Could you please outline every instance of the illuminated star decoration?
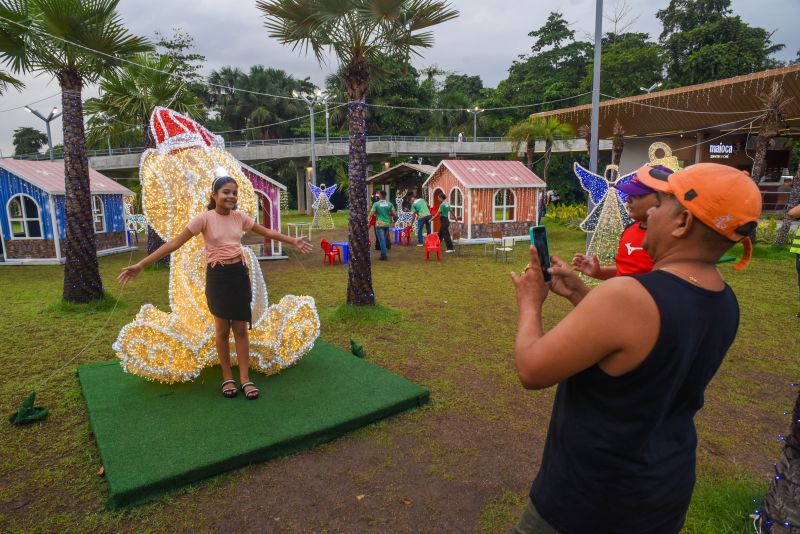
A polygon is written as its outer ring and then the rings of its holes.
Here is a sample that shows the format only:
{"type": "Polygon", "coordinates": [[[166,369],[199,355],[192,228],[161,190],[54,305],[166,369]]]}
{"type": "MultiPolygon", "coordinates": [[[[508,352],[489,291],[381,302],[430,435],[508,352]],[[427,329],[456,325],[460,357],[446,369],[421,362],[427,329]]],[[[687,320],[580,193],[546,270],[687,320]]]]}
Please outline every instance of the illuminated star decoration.
{"type": "Polygon", "coordinates": [[[613,265],[619,244],[619,240],[624,229],[631,222],[624,205],[629,196],[612,186],[616,183],[626,183],[632,180],[636,173],[631,173],[618,179],[614,179],[618,174],[618,169],[616,165],[608,165],[605,172],[605,176],[600,176],[591,172],[575,162],[574,171],[584,189],[588,192],[595,207],[579,227],[585,232],[592,232],[586,255],[590,257],[596,255],[602,265],[613,265]]]}
{"type": "MultiPolygon", "coordinates": [[[[169,278],[169,312],[162,311],[150,304],[144,304],[132,322],[123,327],[113,345],[124,371],[153,380],[168,383],[193,380],[203,368],[217,363],[214,320],[208,308],[204,292],[206,267],[203,236],[199,234],[171,255],[169,278]]],[[[143,152],[140,163],[143,211],[150,225],[166,241],[178,235],[194,216],[206,210],[218,166],[238,183],[238,209],[252,218],[256,214],[257,200],[255,191],[241,169],[241,164],[226,151],[222,140],[189,118],[164,108],[156,108],[151,119],[151,131],[158,147],[143,152]]],[[[252,328],[249,332],[250,344],[250,366],[266,374],[272,374],[292,365],[312,348],[319,333],[319,321],[313,297],[286,295],[275,305],[268,305],[266,282],[253,250],[243,246],[242,253],[248,267],[251,289],[252,328]]],[[[232,336],[229,340],[231,355],[236,353],[232,336]]]]}
{"type": "Polygon", "coordinates": [[[312,205],[315,211],[311,226],[312,229],[334,229],[334,224],[330,212],[332,205],[330,199],[339,185],[335,184],[328,189],[324,183],[318,187],[311,183],[309,185],[315,197],[315,201],[312,205]]]}

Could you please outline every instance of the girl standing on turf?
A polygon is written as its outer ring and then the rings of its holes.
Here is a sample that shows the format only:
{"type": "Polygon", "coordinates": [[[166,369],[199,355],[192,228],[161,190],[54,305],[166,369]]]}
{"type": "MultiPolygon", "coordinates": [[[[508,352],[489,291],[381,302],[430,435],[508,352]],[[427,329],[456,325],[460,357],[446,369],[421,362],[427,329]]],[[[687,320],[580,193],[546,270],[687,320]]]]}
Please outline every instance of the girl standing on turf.
{"type": "Polygon", "coordinates": [[[207,264],[205,292],[209,309],[215,320],[217,353],[223,373],[222,394],[230,399],[238,394],[232,375],[230,360],[229,334],[232,329],[234,336],[242,391],[248,400],[259,397],[259,389],[249,380],[249,342],[247,326],[251,321],[251,290],[249,277],[241,246],[241,237],[244,232],[252,231],[266,238],[281,241],[288,244],[300,252],[307,253],[312,250],[311,244],[302,237],[294,238],[266,228],[236,209],[238,198],[238,184],[220,167],[217,178],[212,183],[212,192],[208,210],[194,217],[186,226],[182,232],[136,264],[124,268],[117,280],[123,284],[136,278],[143,269],[175,251],[197,234],[202,233],[205,241],[205,255],[207,264]]]}

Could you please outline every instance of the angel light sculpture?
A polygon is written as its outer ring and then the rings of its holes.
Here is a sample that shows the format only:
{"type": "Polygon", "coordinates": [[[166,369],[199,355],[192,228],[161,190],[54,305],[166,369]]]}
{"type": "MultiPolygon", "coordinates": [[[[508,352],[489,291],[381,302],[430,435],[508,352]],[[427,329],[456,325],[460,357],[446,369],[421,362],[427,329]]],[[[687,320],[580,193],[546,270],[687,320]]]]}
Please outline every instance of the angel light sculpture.
{"type": "Polygon", "coordinates": [[[608,165],[603,176],[595,174],[575,162],[574,171],[584,190],[586,190],[595,206],[579,227],[590,235],[586,256],[596,255],[602,265],[613,264],[619,244],[619,240],[622,233],[631,220],[624,205],[627,199],[627,195],[612,186],[618,183],[627,183],[635,176],[634,172],[619,178],[617,165],[608,165]]]}
{"type": "Polygon", "coordinates": [[[330,200],[331,197],[336,191],[338,184],[328,187],[323,183],[319,187],[309,182],[310,188],[315,197],[315,201],[311,207],[315,210],[311,226],[312,229],[334,229],[334,224],[330,212],[333,205],[330,200]]]}
{"type": "MultiPolygon", "coordinates": [[[[203,368],[217,363],[214,320],[206,304],[204,242],[199,234],[171,255],[169,282],[170,313],[160,310],[150,304],[143,305],[133,321],[122,328],[113,346],[125,371],[149,379],[167,383],[194,380],[203,368]]],[[[148,221],[165,242],[180,233],[192,217],[206,209],[216,168],[222,166],[238,185],[238,209],[252,217],[256,215],[257,201],[252,185],[242,172],[240,163],[224,150],[224,141],[187,117],[168,109],[157,107],[151,116],[150,129],[158,147],[144,152],[139,163],[143,210],[148,221]]],[[[292,365],[312,348],[319,333],[319,321],[313,297],[286,295],[275,305],[268,305],[266,282],[255,254],[249,247],[243,247],[252,290],[252,328],[250,332],[250,367],[267,374],[274,374],[292,365]]],[[[231,354],[235,354],[235,343],[230,338],[231,354]]]]}

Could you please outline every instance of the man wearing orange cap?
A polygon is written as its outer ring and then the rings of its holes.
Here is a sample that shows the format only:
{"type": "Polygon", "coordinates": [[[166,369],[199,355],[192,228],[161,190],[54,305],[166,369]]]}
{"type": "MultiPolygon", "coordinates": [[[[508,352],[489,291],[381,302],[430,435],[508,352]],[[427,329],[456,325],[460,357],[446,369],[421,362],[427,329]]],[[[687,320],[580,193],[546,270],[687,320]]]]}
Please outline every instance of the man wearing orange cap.
{"type": "Polygon", "coordinates": [[[749,235],[756,226],[761,209],[760,191],[746,173],[719,164],[701,163],[671,174],[649,167],[638,169],[637,178],[658,193],[656,205],[649,210],[644,248],[655,262],[651,273],[608,279],[590,291],[565,262],[553,257],[552,284],[545,285],[535,249],[531,247],[531,265],[520,275],[512,274],[520,313],[514,354],[517,372],[524,387],[537,390],[558,384],[540,469],[531,487],[529,504],[514,532],[610,533],[615,532],[678,533],[682,527],[695,481],[696,433],[692,417],[703,405],[704,391],[735,338],[739,320],[738,301],[716,267],[716,262],[736,241],[745,243],[745,255],[735,268],[742,269],[751,257],[749,235]],[[549,290],[570,300],[576,308],[545,335],[542,323],[542,307],[549,290]]]}

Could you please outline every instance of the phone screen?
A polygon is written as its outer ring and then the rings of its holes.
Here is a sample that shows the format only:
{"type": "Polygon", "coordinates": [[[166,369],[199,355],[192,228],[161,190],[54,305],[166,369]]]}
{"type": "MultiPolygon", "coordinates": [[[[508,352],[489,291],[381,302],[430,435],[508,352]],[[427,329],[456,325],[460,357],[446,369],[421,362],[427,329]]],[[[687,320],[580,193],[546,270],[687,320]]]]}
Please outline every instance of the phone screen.
{"type": "Polygon", "coordinates": [[[552,279],[552,275],[547,271],[551,266],[550,256],[545,225],[539,225],[530,228],[530,238],[531,244],[535,246],[537,250],[539,261],[543,274],[544,280],[549,283],[552,279]]]}

